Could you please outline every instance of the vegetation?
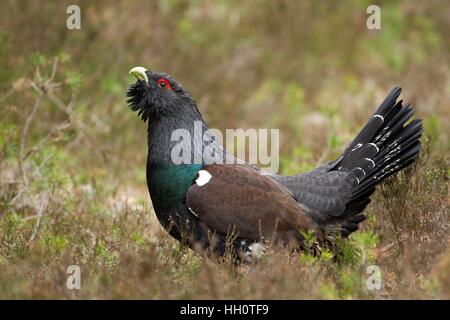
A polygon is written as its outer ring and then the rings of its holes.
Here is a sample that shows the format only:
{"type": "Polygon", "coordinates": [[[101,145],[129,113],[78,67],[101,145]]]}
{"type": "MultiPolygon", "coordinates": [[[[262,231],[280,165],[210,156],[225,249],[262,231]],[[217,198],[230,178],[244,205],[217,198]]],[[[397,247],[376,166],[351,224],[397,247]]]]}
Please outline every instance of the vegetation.
{"type": "Polygon", "coordinates": [[[368,1],[311,2],[301,1],[190,1],[184,0],[133,2],[79,1],[82,14],[82,29],[70,31],[66,28],[66,7],[73,2],[38,1],[3,2],[0,14],[0,298],[150,298],[321,299],[450,298],[449,200],[448,195],[450,136],[448,132],[450,117],[449,4],[445,1],[381,1],[382,30],[368,30],[365,25],[368,1]],[[281,128],[281,171],[286,174],[308,170],[338,155],[393,85],[398,84],[404,88],[404,97],[414,106],[425,125],[424,147],[418,162],[380,187],[367,210],[368,219],[361,230],[318,257],[306,253],[294,254],[273,247],[258,264],[238,266],[230,262],[218,263],[205,259],[176,242],[163,231],[153,214],[145,180],[146,128],[126,106],[124,95],[128,84],[134,80],[126,74],[135,64],[173,74],[191,91],[211,126],[219,129],[243,127],[281,128]],[[67,269],[71,264],[81,267],[81,290],[70,290],[66,287],[67,269]],[[380,290],[368,290],[367,266],[379,266],[382,284],[380,290]]]}

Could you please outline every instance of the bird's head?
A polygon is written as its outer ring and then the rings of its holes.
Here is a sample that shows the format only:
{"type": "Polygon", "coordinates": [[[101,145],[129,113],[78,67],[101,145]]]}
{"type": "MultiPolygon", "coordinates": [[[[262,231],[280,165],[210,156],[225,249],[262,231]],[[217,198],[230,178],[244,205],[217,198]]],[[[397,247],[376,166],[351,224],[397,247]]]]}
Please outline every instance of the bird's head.
{"type": "Polygon", "coordinates": [[[127,94],[129,104],[131,109],[139,114],[144,121],[156,119],[162,117],[178,117],[201,118],[195,102],[187,90],[171,76],[165,73],[155,72],[146,69],[142,67],[134,67],[128,72],[137,78],[137,82],[130,85],[127,94]]]}

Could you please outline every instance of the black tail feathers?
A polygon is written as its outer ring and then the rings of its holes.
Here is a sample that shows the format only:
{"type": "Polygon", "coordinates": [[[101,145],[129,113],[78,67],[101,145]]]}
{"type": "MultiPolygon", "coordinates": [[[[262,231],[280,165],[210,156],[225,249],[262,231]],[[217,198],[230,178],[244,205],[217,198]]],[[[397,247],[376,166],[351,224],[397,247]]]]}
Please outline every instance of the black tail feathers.
{"type": "Polygon", "coordinates": [[[354,198],[367,192],[378,183],[412,163],[417,158],[420,148],[420,138],[423,130],[421,120],[417,119],[406,124],[413,115],[414,111],[408,104],[404,106],[402,100],[397,102],[401,89],[397,86],[390,93],[354,140],[345,151],[337,170],[342,171],[350,171],[356,176],[358,184],[353,191],[354,198]]]}
{"type": "Polygon", "coordinates": [[[419,140],[423,131],[421,120],[416,119],[408,123],[415,111],[408,104],[404,105],[402,100],[396,101],[402,90],[396,86],[385,99],[357,136],[344,152],[342,159],[334,170],[350,172],[356,177],[356,183],[352,191],[352,195],[344,213],[345,221],[350,223],[348,231],[352,232],[358,222],[351,221],[357,213],[361,212],[370,201],[369,197],[374,191],[376,185],[395,173],[413,163],[418,156],[421,144],[419,140]]]}

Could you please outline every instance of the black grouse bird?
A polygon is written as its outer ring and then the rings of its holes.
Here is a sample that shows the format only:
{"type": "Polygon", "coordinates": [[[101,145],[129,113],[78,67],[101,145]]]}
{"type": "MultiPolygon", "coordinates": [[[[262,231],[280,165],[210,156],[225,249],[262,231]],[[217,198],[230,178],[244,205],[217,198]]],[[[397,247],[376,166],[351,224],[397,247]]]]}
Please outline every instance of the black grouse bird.
{"type": "Polygon", "coordinates": [[[337,234],[345,237],[358,229],[358,225],[366,218],[362,212],[369,202],[377,184],[415,161],[418,156],[422,131],[421,120],[417,119],[406,124],[415,112],[409,105],[403,105],[402,100],[397,101],[401,91],[398,87],[394,88],[371,117],[368,122],[339,158],[304,174],[285,176],[269,174],[230,155],[207,130],[207,126],[189,92],[170,75],[135,67],[129,71],[139,80],[129,87],[127,94],[130,107],[140,115],[143,121],[148,121],[148,141],[147,182],[154,209],[161,224],[174,238],[187,244],[193,249],[220,256],[230,253],[237,259],[247,261],[259,258],[268,242],[302,246],[304,231],[313,231],[319,240],[330,242],[337,234]],[[191,161],[173,162],[172,150],[181,143],[185,143],[191,161]],[[172,134],[178,128],[190,133],[188,141],[173,141],[172,134]],[[194,134],[195,122],[199,123],[206,138],[194,134]],[[214,152],[203,152],[208,148],[214,152]]]}

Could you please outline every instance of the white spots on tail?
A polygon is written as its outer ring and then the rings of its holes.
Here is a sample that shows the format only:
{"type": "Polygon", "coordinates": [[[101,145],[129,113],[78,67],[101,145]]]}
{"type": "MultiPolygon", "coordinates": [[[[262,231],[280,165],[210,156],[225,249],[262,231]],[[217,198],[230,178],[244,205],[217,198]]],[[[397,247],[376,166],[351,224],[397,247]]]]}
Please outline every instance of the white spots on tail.
{"type": "Polygon", "coordinates": [[[400,159],[398,159],[389,164],[381,170],[380,171],[380,172],[373,176],[373,179],[376,180],[381,180],[394,171],[400,167],[400,163],[399,165],[400,159]]]}
{"type": "Polygon", "coordinates": [[[375,166],[375,163],[372,159],[368,158],[364,158],[365,160],[370,162],[372,165],[371,169],[372,168],[376,167],[375,166]]]}
{"type": "Polygon", "coordinates": [[[369,143],[369,145],[373,145],[376,149],[377,154],[379,151],[379,150],[378,146],[374,143],[369,143]]]}
{"type": "Polygon", "coordinates": [[[360,167],[356,167],[355,169],[358,169],[362,171],[364,177],[366,174],[365,170],[360,167]]]}
{"type": "Polygon", "coordinates": [[[358,149],[362,146],[362,143],[359,143],[356,145],[355,146],[351,151],[354,151],[358,149]]]}
{"type": "Polygon", "coordinates": [[[377,117],[381,119],[383,124],[384,120],[384,117],[380,115],[376,114],[377,115],[373,115],[372,118],[377,118],[377,117]]]}
{"type": "Polygon", "coordinates": [[[212,176],[208,171],[204,170],[201,170],[198,172],[199,176],[195,181],[198,186],[201,187],[205,185],[209,182],[212,177],[212,176]]]}

